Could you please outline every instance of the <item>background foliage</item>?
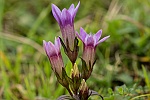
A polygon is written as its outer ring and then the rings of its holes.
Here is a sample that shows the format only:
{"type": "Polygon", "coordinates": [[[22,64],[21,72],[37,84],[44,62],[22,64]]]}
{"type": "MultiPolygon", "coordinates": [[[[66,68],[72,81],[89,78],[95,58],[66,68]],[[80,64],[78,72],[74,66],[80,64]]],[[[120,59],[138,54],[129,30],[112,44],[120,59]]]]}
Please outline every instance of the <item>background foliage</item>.
{"type": "MultiPolygon", "coordinates": [[[[110,34],[110,38],[105,42],[99,45],[97,49],[97,61],[93,72],[91,78],[87,82],[90,88],[97,91],[107,100],[150,100],[150,17],[150,0],[84,0],[80,0],[81,3],[77,14],[75,20],[75,27],[78,32],[80,27],[82,27],[88,32],[96,33],[99,29],[103,29],[103,37],[110,34]]],[[[76,0],[6,0],[1,0],[0,3],[0,99],[11,100],[16,100],[20,99],[27,100],[32,100],[34,99],[39,100],[43,99],[54,100],[59,96],[63,94],[68,94],[66,90],[60,85],[58,83],[54,74],[51,69],[50,64],[44,51],[42,45],[42,40],[47,40],[53,41],[55,36],[60,36],[59,26],[52,15],[51,10],[51,3],[55,4],[61,9],[69,7],[73,2],[75,5],[79,2],[76,0]]],[[[68,74],[69,74],[71,64],[63,52],[64,60],[68,74]]],[[[93,96],[90,100],[99,100],[98,96],[93,96]]],[[[79,56],[83,55],[82,54],[82,45],[80,41],[80,52],[79,56]]],[[[77,62],[80,67],[81,63],[79,58],[77,62]]]]}

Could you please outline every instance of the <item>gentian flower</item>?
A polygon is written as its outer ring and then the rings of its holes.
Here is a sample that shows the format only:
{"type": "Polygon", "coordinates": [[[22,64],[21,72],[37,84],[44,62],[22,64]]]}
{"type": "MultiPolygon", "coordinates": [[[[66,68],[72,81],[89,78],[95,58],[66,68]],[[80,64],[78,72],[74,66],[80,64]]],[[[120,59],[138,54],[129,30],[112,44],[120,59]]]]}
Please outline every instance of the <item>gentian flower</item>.
{"type": "Polygon", "coordinates": [[[61,11],[60,10],[56,5],[52,4],[52,12],[54,17],[58,23],[60,27],[62,35],[64,42],[64,43],[67,47],[68,45],[71,51],[72,50],[73,52],[74,46],[75,35],[74,24],[74,19],[78,10],[80,3],[80,1],[76,7],[75,9],[74,4],[72,4],[68,10],[65,8],[61,11]]]}
{"type": "Polygon", "coordinates": [[[91,66],[92,68],[92,66],[95,61],[95,54],[96,48],[99,43],[104,42],[107,38],[108,40],[109,36],[103,37],[105,38],[100,39],[102,32],[102,30],[99,30],[96,34],[92,35],[91,33],[89,34],[86,33],[83,28],[80,28],[80,36],[76,31],[76,34],[78,37],[83,43],[83,45],[84,43],[83,54],[82,58],[86,63],[89,68],[91,66]],[[91,64],[91,65],[88,64],[92,63],[91,64]]]}
{"type": "Polygon", "coordinates": [[[55,42],[53,45],[53,43],[49,41],[50,42],[45,42],[47,41],[43,40],[43,45],[46,53],[49,59],[52,66],[52,68],[55,73],[55,74],[59,75],[60,78],[62,78],[62,68],[64,68],[64,64],[62,58],[60,50],[61,44],[60,43],[60,39],[59,38],[55,38],[55,42]]]}

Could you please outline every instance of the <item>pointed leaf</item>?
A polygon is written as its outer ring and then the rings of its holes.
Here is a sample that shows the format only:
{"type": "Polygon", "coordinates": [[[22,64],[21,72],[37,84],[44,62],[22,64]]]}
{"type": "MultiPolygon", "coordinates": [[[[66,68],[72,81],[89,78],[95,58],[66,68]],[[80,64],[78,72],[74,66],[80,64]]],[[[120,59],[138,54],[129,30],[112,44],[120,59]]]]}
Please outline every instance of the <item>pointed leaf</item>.
{"type": "Polygon", "coordinates": [[[58,96],[57,100],[71,100],[72,99],[71,96],[67,95],[63,95],[59,97],[58,96]]]}
{"type": "Polygon", "coordinates": [[[93,90],[89,90],[89,96],[98,95],[100,97],[101,97],[102,100],[104,100],[103,96],[102,96],[97,92],[93,90]]]}
{"type": "Polygon", "coordinates": [[[74,44],[74,51],[78,53],[79,49],[78,42],[79,44],[79,39],[78,41],[77,37],[75,37],[74,44]]]}
{"type": "Polygon", "coordinates": [[[64,43],[63,41],[59,36],[60,41],[65,53],[67,54],[67,48],[64,43]]]}
{"type": "Polygon", "coordinates": [[[80,58],[82,62],[82,69],[88,70],[85,60],[82,58],[80,58]]]}

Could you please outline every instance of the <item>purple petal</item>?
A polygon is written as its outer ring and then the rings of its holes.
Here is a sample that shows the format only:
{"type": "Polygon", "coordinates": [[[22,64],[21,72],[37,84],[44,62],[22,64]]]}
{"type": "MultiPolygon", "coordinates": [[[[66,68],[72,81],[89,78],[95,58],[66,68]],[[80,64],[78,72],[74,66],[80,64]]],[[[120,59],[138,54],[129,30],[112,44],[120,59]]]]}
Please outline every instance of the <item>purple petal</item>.
{"type": "Polygon", "coordinates": [[[52,4],[52,13],[54,17],[57,21],[60,25],[61,24],[61,20],[60,15],[61,17],[61,11],[60,10],[56,5],[52,4]]]}
{"type": "Polygon", "coordinates": [[[83,42],[84,42],[82,39],[81,34],[80,36],[78,32],[76,32],[77,37],[83,42]]]}
{"type": "Polygon", "coordinates": [[[54,45],[54,44],[49,41],[47,46],[48,50],[48,54],[50,57],[56,55],[57,55],[57,51],[54,45]]]}
{"type": "Polygon", "coordinates": [[[94,41],[93,36],[89,36],[86,41],[86,45],[89,46],[94,46],[94,41]]]}
{"type": "Polygon", "coordinates": [[[61,44],[60,41],[59,36],[57,39],[55,36],[55,48],[57,49],[57,53],[61,52],[60,51],[61,44]]]}
{"type": "Polygon", "coordinates": [[[45,51],[49,58],[50,57],[53,55],[56,55],[56,50],[54,46],[50,41],[48,42],[47,43],[44,39],[43,42],[43,44],[45,51]]]}
{"type": "Polygon", "coordinates": [[[80,29],[80,34],[82,41],[85,41],[85,39],[88,35],[82,27],[80,29]]]}
{"type": "Polygon", "coordinates": [[[93,36],[94,40],[96,40],[96,42],[99,40],[102,34],[102,30],[100,30],[94,35],[93,36]]]}
{"type": "Polygon", "coordinates": [[[43,41],[43,46],[47,55],[48,55],[48,51],[47,53],[48,49],[47,48],[48,46],[47,47],[48,44],[49,43],[44,40],[43,41]]]}
{"type": "Polygon", "coordinates": [[[74,10],[73,16],[72,14],[73,19],[73,21],[75,17],[77,12],[80,5],[80,1],[79,0],[78,4],[74,10]]]}
{"type": "Polygon", "coordinates": [[[61,14],[62,21],[62,23],[65,27],[68,23],[69,24],[73,25],[72,24],[71,16],[67,9],[64,8],[62,11],[62,16],[61,14]]]}
{"type": "Polygon", "coordinates": [[[72,4],[68,10],[69,11],[72,16],[74,12],[74,4],[72,4]]]}
{"type": "Polygon", "coordinates": [[[109,38],[111,36],[107,36],[101,39],[101,40],[96,43],[96,45],[97,45],[102,42],[103,42],[109,38]]]}

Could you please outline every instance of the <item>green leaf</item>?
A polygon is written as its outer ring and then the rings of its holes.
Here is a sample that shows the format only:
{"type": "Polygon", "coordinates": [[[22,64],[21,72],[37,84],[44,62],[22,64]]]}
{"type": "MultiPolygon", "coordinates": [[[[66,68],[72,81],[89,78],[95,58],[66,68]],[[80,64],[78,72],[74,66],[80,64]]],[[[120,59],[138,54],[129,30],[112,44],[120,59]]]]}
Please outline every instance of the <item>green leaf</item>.
{"type": "Polygon", "coordinates": [[[142,65],[143,73],[144,73],[145,81],[149,89],[150,89],[150,82],[147,71],[146,70],[144,66],[145,65],[142,65]]]}
{"type": "Polygon", "coordinates": [[[110,88],[108,88],[108,92],[111,96],[113,94],[113,90],[110,88]]]}

